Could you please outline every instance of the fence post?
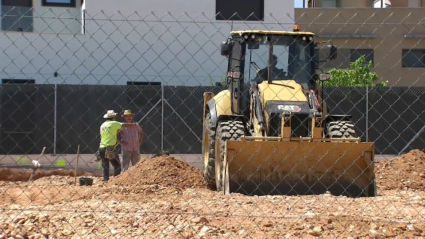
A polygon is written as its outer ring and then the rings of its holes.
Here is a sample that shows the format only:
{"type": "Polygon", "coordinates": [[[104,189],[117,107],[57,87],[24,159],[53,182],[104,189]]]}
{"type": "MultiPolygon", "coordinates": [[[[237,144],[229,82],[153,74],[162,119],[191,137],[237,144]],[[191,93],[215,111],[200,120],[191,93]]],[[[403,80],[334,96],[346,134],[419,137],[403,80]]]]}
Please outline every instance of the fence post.
{"type": "Polygon", "coordinates": [[[162,105],[161,114],[161,153],[164,149],[164,87],[161,83],[161,107],[162,105]]]}
{"type": "Polygon", "coordinates": [[[366,136],[366,142],[369,142],[368,130],[369,126],[369,114],[368,116],[369,108],[369,88],[366,84],[366,110],[365,114],[366,120],[366,132],[365,130],[366,136]]]}
{"type": "Polygon", "coordinates": [[[57,137],[57,83],[55,83],[54,88],[54,127],[54,132],[53,149],[53,155],[56,155],[56,151],[57,137]]]}

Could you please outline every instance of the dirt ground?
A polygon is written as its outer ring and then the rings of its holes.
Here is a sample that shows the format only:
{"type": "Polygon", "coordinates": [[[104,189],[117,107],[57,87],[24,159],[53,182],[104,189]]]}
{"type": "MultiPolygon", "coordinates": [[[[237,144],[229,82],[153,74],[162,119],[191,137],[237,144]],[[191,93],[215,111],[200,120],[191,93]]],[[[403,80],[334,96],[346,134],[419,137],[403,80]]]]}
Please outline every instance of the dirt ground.
{"type": "Polygon", "coordinates": [[[100,176],[85,174],[84,177],[94,178],[93,186],[83,186],[75,185],[72,171],[40,172],[34,182],[28,182],[29,172],[0,170],[0,238],[194,238],[425,238],[425,153],[415,150],[388,162],[379,162],[375,164],[379,196],[371,198],[351,198],[326,194],[313,196],[247,196],[236,194],[227,196],[206,189],[200,170],[171,157],[161,157],[142,161],[125,173],[103,184],[100,176]]]}

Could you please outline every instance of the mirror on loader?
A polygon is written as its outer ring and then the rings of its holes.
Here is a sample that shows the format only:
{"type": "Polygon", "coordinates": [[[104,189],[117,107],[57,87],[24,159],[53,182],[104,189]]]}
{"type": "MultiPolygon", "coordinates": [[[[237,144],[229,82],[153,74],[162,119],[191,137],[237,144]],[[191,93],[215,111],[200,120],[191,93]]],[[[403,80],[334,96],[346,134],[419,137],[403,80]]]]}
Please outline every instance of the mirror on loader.
{"type": "Polygon", "coordinates": [[[337,47],[333,46],[333,44],[327,46],[330,48],[329,51],[328,60],[331,61],[329,60],[333,60],[337,59],[337,47]]]}
{"type": "Polygon", "coordinates": [[[331,74],[327,73],[320,73],[319,76],[319,80],[323,82],[324,81],[329,81],[331,78],[331,74]]]}
{"type": "Polygon", "coordinates": [[[251,50],[252,49],[259,49],[260,47],[260,43],[257,41],[249,41],[247,45],[247,48],[251,50]]]}
{"type": "Polygon", "coordinates": [[[225,41],[227,42],[222,42],[221,45],[221,55],[223,56],[227,56],[225,57],[229,56],[232,50],[232,43],[229,41],[225,41]]]}
{"type": "Polygon", "coordinates": [[[315,43],[315,47],[317,47],[319,44],[331,42],[329,43],[331,44],[326,46],[329,48],[329,53],[326,58],[326,60],[321,60],[318,62],[324,62],[331,61],[337,59],[338,54],[337,53],[338,49],[333,44],[333,42],[329,41],[324,41],[315,43]]]}

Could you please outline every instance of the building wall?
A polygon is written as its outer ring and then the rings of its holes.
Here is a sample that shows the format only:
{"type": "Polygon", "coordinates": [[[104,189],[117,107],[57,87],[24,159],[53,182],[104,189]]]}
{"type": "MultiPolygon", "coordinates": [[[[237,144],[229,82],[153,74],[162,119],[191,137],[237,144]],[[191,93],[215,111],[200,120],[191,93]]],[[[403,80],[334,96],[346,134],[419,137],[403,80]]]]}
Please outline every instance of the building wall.
{"type": "MultiPolygon", "coordinates": [[[[357,8],[372,7],[375,5],[376,7],[380,7],[381,5],[380,1],[374,4],[374,0],[319,0],[310,0],[310,1],[314,2],[316,8],[334,7],[343,8],[357,8]]],[[[391,0],[391,6],[392,8],[397,7],[408,7],[412,8],[421,7],[425,7],[425,0],[391,0]]],[[[386,0],[384,0],[384,5],[385,3],[386,0]]]]}
{"type": "Polygon", "coordinates": [[[425,7],[425,0],[391,0],[392,7],[407,7],[412,8],[421,7],[425,7]]]}
{"type": "MultiPolygon", "coordinates": [[[[318,41],[331,39],[339,49],[338,61],[323,65],[323,69],[329,69],[333,67],[342,68],[348,67],[350,60],[350,50],[357,49],[373,50],[373,56],[368,56],[373,58],[374,64],[374,70],[378,75],[380,79],[389,81],[390,85],[401,86],[425,86],[425,53],[417,53],[418,60],[423,62],[415,67],[403,67],[403,62],[402,55],[403,49],[425,49],[425,42],[420,38],[424,37],[423,26],[424,22],[422,9],[399,9],[395,12],[393,8],[379,9],[317,9],[296,9],[295,14],[296,23],[300,25],[301,30],[314,31],[318,36],[318,41]]],[[[412,61],[411,54],[409,59],[412,61]]]]}
{"type": "MultiPolygon", "coordinates": [[[[36,28],[38,33],[0,32],[0,52],[6,53],[5,60],[0,61],[0,79],[35,79],[37,83],[100,84],[125,84],[129,81],[155,81],[167,85],[211,85],[211,80],[217,82],[224,76],[227,69],[226,59],[219,54],[220,43],[226,40],[231,30],[261,28],[259,29],[288,30],[292,29],[294,22],[294,0],[264,0],[264,21],[248,21],[244,22],[216,20],[216,0],[161,0],[151,1],[147,6],[144,1],[136,0],[115,1],[109,0],[90,0],[85,3],[85,19],[84,33],[64,34],[60,32],[62,28],[57,18],[54,24],[48,23],[55,30],[42,31],[40,23],[36,28]],[[53,75],[57,71],[57,78],[53,75]]],[[[61,12],[65,9],[61,8],[54,10],[61,12]]],[[[35,3],[36,8],[41,7],[35,3]]]]}
{"type": "Polygon", "coordinates": [[[346,8],[355,8],[372,7],[373,5],[373,0],[354,0],[356,1],[350,0],[315,0],[315,4],[316,8],[332,7],[336,7],[341,8],[339,7],[346,8]]]}

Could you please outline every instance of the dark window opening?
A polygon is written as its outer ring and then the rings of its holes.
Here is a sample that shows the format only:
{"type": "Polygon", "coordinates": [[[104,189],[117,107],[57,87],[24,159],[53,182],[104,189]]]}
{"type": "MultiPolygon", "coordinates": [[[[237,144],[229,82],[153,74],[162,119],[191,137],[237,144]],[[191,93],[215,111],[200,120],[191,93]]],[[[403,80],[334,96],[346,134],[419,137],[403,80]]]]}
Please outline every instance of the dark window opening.
{"type": "Polygon", "coordinates": [[[4,31],[33,32],[33,9],[32,0],[1,0],[1,10],[0,14],[1,22],[1,30],[4,31]]]}
{"type": "Polygon", "coordinates": [[[403,49],[402,52],[402,67],[411,68],[425,68],[425,49],[403,49]]]}
{"type": "Polygon", "coordinates": [[[76,0],[42,0],[42,6],[46,6],[61,7],[76,7],[76,0]]]}
{"type": "Polygon", "coordinates": [[[23,7],[27,7],[31,8],[32,6],[32,0],[1,0],[1,5],[4,6],[12,6],[23,7]]]}
{"type": "Polygon", "coordinates": [[[161,85],[161,82],[147,82],[131,81],[127,81],[127,85],[161,85]]]}
{"type": "Polygon", "coordinates": [[[2,79],[2,84],[35,84],[35,80],[31,79],[2,79]]]}
{"type": "Polygon", "coordinates": [[[365,63],[363,67],[367,65],[371,60],[374,65],[374,49],[346,49],[342,48],[338,49],[338,57],[336,60],[323,62],[319,63],[318,64],[319,60],[326,60],[328,53],[328,48],[319,49],[315,49],[315,53],[314,60],[320,68],[327,69],[334,69],[332,68],[341,69],[346,69],[350,68],[350,63],[354,62],[364,55],[365,57],[365,63]]]}
{"type": "Polygon", "coordinates": [[[363,55],[365,55],[365,64],[368,65],[371,60],[373,65],[374,63],[374,50],[372,49],[351,49],[351,53],[350,60],[351,62],[355,62],[357,60],[363,55]]]}
{"type": "Polygon", "coordinates": [[[264,21],[264,0],[216,0],[216,20],[220,20],[253,21],[264,21]]]}

